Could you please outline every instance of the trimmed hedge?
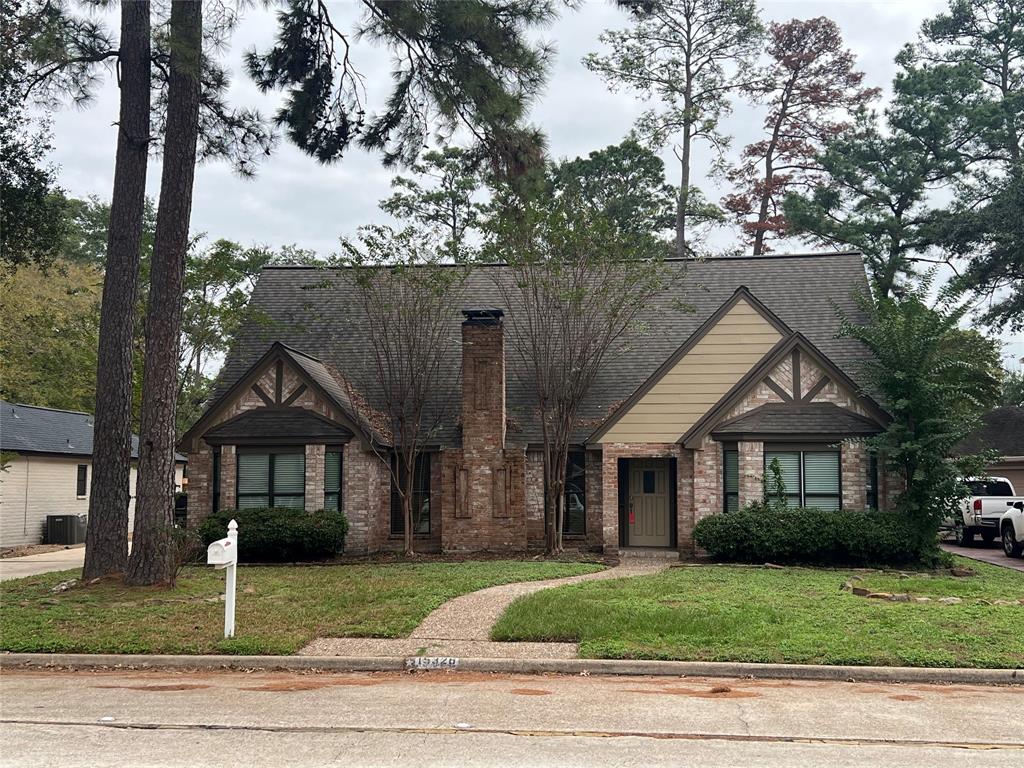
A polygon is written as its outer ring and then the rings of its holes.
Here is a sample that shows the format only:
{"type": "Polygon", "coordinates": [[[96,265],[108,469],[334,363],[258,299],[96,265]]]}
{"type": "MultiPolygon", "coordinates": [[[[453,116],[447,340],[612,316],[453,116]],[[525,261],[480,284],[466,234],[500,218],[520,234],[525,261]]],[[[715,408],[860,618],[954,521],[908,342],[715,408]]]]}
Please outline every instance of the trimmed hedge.
{"type": "Polygon", "coordinates": [[[919,531],[906,516],[888,512],[845,510],[830,511],[800,508],[779,511],[760,505],[753,505],[743,510],[704,517],[694,528],[695,542],[717,560],[750,563],[865,566],[898,565],[926,562],[935,559],[937,550],[933,541],[929,546],[919,531]]]}
{"type": "Polygon", "coordinates": [[[222,510],[206,518],[197,529],[205,547],[226,535],[229,521],[235,519],[239,527],[239,561],[244,562],[292,562],[325,559],[339,554],[343,549],[348,527],[346,516],[338,510],[321,510],[313,512],[288,508],[251,508],[238,510],[222,510]]]}

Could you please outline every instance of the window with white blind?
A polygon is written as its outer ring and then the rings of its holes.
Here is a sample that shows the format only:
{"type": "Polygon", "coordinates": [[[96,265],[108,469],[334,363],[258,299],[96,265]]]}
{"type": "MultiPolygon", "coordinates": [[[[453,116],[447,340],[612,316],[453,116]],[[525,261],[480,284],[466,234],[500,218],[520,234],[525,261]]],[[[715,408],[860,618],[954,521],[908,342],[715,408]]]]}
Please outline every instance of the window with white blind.
{"type": "Polygon", "coordinates": [[[830,510],[841,509],[840,451],[823,449],[781,450],[766,449],[764,453],[764,468],[767,487],[770,494],[774,492],[775,474],[772,469],[773,462],[777,461],[789,505],[830,510]]]}
{"type": "Polygon", "coordinates": [[[266,451],[239,453],[237,463],[237,505],[238,509],[265,507],[284,507],[300,509],[304,508],[305,479],[305,458],[303,449],[285,448],[266,451]]]}

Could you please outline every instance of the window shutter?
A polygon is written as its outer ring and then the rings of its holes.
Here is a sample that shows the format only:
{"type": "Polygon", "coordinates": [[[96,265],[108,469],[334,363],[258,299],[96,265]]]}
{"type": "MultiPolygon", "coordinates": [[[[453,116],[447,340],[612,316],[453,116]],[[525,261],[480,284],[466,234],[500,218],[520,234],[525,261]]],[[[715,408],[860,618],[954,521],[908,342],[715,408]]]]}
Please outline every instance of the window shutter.
{"type": "Polygon", "coordinates": [[[274,459],[274,494],[294,494],[299,495],[303,494],[305,489],[304,466],[304,455],[300,453],[292,454],[275,454],[274,459]]]}
{"type": "Polygon", "coordinates": [[[724,474],[725,493],[738,493],[738,452],[730,450],[724,452],[725,469],[724,474]]]}
{"type": "Polygon", "coordinates": [[[334,492],[341,488],[341,452],[327,452],[325,455],[325,487],[330,492],[334,492]]]}

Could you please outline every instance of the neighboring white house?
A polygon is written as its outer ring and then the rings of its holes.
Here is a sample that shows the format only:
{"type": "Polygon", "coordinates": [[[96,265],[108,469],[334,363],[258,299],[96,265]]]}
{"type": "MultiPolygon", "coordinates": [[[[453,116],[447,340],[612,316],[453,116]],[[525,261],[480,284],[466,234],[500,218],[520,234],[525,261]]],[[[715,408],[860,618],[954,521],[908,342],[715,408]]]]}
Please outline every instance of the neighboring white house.
{"type": "MultiPolygon", "coordinates": [[[[85,413],[0,402],[0,451],[3,455],[4,468],[0,473],[0,547],[41,543],[47,515],[86,514],[92,476],[93,417],[85,413]]],[[[129,533],[134,523],[136,469],[134,461],[130,473],[129,533]]],[[[182,490],[185,460],[179,456],[175,473],[176,492],[182,490]]],[[[132,436],[132,459],[137,459],[138,437],[132,436]]]]}

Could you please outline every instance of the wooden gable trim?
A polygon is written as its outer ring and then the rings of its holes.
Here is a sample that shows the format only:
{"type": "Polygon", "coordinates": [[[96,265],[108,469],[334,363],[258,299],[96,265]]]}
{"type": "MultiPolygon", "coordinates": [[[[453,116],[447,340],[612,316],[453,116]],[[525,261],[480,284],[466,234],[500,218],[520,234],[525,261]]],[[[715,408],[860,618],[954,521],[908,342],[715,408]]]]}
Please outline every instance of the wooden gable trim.
{"type": "Polygon", "coordinates": [[[274,342],[270,347],[225,393],[209,406],[188,431],[183,435],[178,444],[178,450],[184,453],[189,452],[195,443],[209,427],[211,422],[226,406],[239,398],[247,389],[251,389],[269,406],[283,406],[278,395],[277,401],[262,391],[257,382],[269,364],[274,363],[276,395],[283,386],[283,362],[287,361],[302,380],[302,384],[289,398],[287,405],[291,405],[309,386],[335,407],[340,417],[337,421],[358,435],[363,443],[368,445],[369,441],[364,431],[344,406],[307,374],[301,365],[293,358],[289,348],[279,342],[274,342]]]}
{"type": "Polygon", "coordinates": [[[605,420],[585,441],[587,445],[599,442],[624,415],[640,400],[694,347],[714,328],[725,315],[743,299],[756,311],[778,332],[785,338],[792,332],[784,322],[751,293],[746,286],[740,286],[678,349],[642,384],[635,390],[625,402],[610,415],[605,420]]]}
{"type": "MultiPolygon", "coordinates": [[[[873,420],[882,425],[888,424],[889,416],[875,401],[861,391],[857,385],[799,332],[794,332],[766,354],[764,358],[706,413],[679,441],[687,448],[698,449],[706,435],[710,433],[720,417],[734,407],[788,355],[807,354],[826,374],[823,379],[831,378],[839,383],[861,401],[873,420]]],[[[816,384],[808,394],[808,398],[817,394],[826,383],[819,380],[820,387],[816,384]]],[[[799,366],[798,359],[794,359],[794,384],[798,384],[799,366]]],[[[801,398],[795,398],[789,401],[793,404],[810,401],[801,398]]]]}

